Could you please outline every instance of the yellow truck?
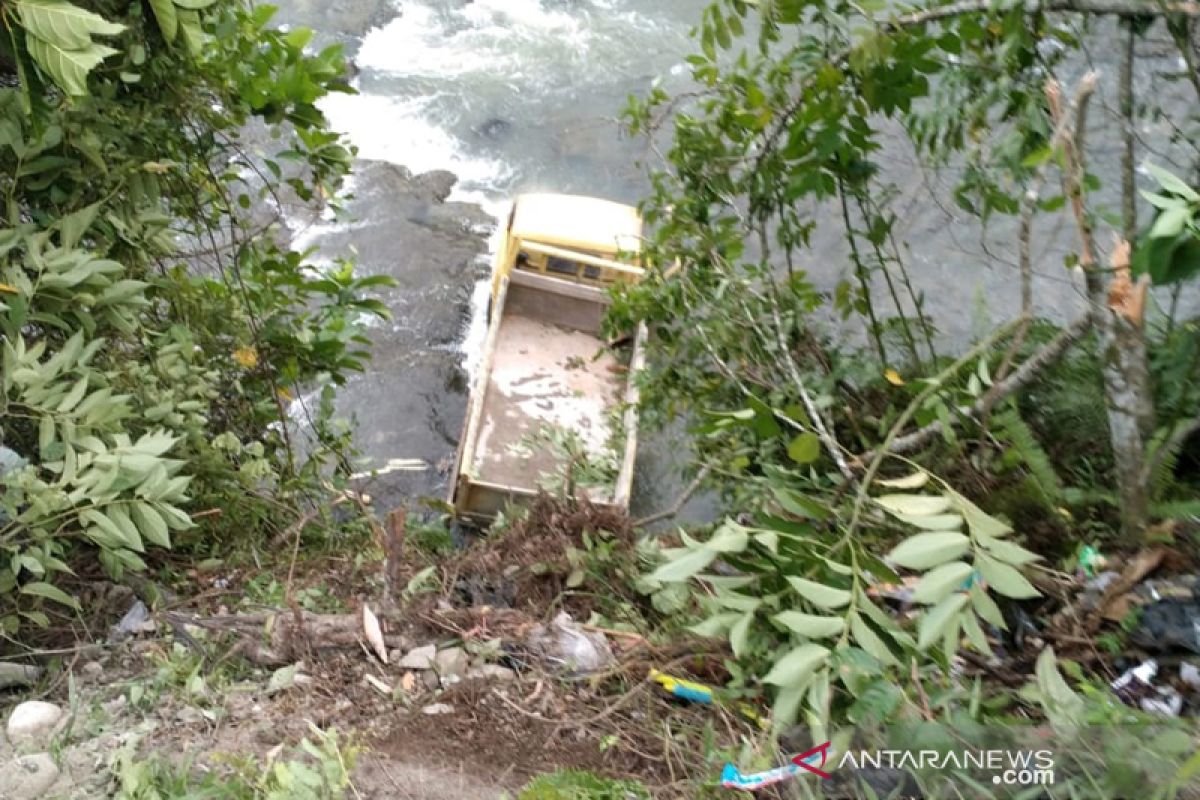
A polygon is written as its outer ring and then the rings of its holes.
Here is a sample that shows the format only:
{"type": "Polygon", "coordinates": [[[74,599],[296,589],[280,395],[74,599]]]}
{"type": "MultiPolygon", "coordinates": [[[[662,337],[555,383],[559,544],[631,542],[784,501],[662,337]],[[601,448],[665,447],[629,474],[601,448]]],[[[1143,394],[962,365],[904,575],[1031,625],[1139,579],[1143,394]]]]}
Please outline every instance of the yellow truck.
{"type": "Polygon", "coordinates": [[[487,332],[470,396],[450,488],[450,501],[459,517],[486,524],[509,505],[518,505],[544,491],[582,497],[597,505],[628,508],[637,442],[636,377],[644,362],[645,325],[615,344],[607,342],[600,331],[612,284],[640,280],[642,220],[634,207],[589,197],[555,194],[524,194],[515,200],[495,256],[487,332]]]}

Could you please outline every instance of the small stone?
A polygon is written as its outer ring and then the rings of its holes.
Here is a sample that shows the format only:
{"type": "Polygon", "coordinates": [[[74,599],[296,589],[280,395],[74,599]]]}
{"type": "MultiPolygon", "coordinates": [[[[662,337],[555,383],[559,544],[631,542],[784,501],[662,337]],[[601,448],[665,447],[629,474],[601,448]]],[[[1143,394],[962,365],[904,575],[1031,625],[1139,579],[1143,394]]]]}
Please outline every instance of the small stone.
{"type": "Polygon", "coordinates": [[[90,679],[95,679],[102,675],[104,671],[103,665],[96,661],[87,661],[81,668],[81,674],[90,679]]]}
{"type": "Polygon", "coordinates": [[[403,659],[404,655],[403,651],[399,649],[394,649],[389,651],[389,656],[388,663],[391,664],[398,663],[403,659]]]}
{"type": "Polygon", "coordinates": [[[40,701],[27,701],[18,705],[10,715],[6,730],[9,742],[15,745],[24,744],[31,744],[42,747],[47,746],[56,726],[63,717],[63,710],[51,703],[40,701]]]}
{"type": "Polygon", "coordinates": [[[34,800],[44,795],[59,777],[59,770],[52,757],[47,752],[18,757],[0,767],[0,787],[4,792],[5,800],[34,800]]]}
{"type": "Polygon", "coordinates": [[[471,668],[466,675],[467,679],[489,680],[499,682],[507,682],[515,680],[517,676],[514,670],[498,665],[492,664],[485,664],[471,668]]]}
{"type": "Polygon", "coordinates": [[[426,690],[432,691],[440,686],[440,679],[436,672],[432,670],[426,670],[421,673],[421,678],[422,684],[426,690]]]}
{"type": "Polygon", "coordinates": [[[416,675],[412,672],[405,672],[401,678],[400,683],[401,688],[406,694],[410,694],[416,689],[416,675]]]}
{"type": "Polygon", "coordinates": [[[442,677],[460,676],[467,671],[469,664],[469,655],[462,647],[451,647],[437,652],[435,660],[437,673],[442,677]]]}
{"type": "Polygon", "coordinates": [[[422,708],[422,713],[426,715],[440,715],[453,713],[454,709],[451,705],[444,703],[433,703],[422,708]]]}
{"type": "Polygon", "coordinates": [[[434,668],[437,652],[436,645],[431,644],[425,646],[416,648],[408,652],[398,663],[399,667],[404,669],[423,670],[434,668]]]}

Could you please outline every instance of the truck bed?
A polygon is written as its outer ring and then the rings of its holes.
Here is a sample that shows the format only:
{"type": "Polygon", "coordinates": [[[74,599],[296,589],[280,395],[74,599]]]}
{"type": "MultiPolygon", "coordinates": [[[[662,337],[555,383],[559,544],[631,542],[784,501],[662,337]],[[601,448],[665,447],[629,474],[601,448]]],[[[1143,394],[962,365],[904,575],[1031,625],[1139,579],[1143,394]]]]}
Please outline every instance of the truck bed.
{"type": "MultiPolygon", "coordinates": [[[[470,470],[477,481],[536,492],[540,483],[560,481],[563,470],[554,449],[532,439],[547,428],[575,432],[590,456],[611,458],[613,409],[624,392],[626,377],[602,340],[586,332],[564,328],[523,314],[508,312],[501,319],[484,399],[479,431],[470,470]]],[[[613,487],[581,487],[594,501],[611,501],[613,487]]]]}

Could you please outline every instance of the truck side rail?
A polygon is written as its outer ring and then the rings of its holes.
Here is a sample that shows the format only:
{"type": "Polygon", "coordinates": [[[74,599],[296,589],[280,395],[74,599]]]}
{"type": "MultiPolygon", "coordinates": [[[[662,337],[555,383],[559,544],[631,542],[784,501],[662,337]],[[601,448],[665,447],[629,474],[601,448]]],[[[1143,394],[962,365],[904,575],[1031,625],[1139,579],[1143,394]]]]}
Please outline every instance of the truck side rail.
{"type": "Polygon", "coordinates": [[[468,483],[484,408],[488,379],[491,371],[509,283],[508,277],[502,276],[494,300],[493,312],[483,346],[484,350],[477,369],[475,380],[470,393],[470,405],[457,459],[457,474],[453,476],[451,503],[459,511],[465,510],[459,505],[467,500],[464,495],[468,483]]]}
{"type": "MultiPolygon", "coordinates": [[[[573,276],[576,282],[598,285],[605,285],[620,281],[638,280],[645,274],[645,270],[637,266],[577,251],[526,240],[519,240],[519,250],[560,259],[576,264],[576,270],[573,276]],[[594,267],[601,273],[594,279],[585,275],[585,267],[594,267]]],[[[537,265],[520,266],[516,269],[545,274],[551,274],[548,270],[548,261],[537,265]]],[[[562,274],[555,272],[552,277],[566,277],[562,274]]]]}

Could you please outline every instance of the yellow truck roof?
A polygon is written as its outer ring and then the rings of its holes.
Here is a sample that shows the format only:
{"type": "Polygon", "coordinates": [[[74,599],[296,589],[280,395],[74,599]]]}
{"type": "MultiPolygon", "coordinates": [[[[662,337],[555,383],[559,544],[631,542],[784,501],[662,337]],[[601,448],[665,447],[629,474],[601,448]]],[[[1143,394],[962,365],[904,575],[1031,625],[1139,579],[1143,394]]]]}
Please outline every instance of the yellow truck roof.
{"type": "Polygon", "coordinates": [[[575,195],[536,193],[519,195],[515,203],[511,230],[513,235],[525,239],[575,249],[614,254],[618,251],[638,253],[641,249],[642,221],[635,207],[601,199],[575,195]]]}

